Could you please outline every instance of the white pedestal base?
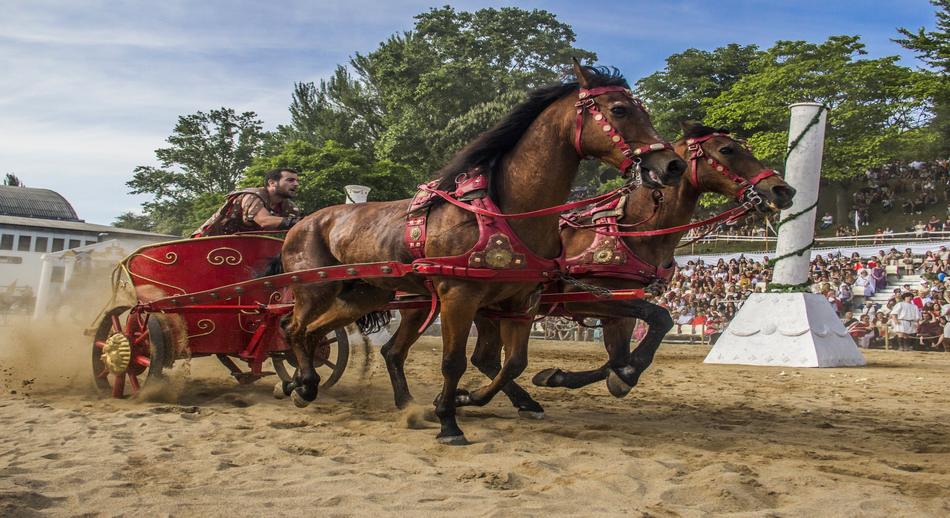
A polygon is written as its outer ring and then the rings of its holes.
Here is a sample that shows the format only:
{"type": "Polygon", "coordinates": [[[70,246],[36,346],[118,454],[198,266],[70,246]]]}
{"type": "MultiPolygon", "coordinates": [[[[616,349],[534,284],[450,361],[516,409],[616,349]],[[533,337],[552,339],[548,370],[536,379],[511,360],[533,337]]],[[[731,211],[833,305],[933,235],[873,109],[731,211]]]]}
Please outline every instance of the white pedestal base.
{"type": "Polygon", "coordinates": [[[705,359],[704,363],[799,367],[836,367],[865,365],[865,359],[826,299],[822,295],[806,293],[753,293],[745,303],[705,359]]]}

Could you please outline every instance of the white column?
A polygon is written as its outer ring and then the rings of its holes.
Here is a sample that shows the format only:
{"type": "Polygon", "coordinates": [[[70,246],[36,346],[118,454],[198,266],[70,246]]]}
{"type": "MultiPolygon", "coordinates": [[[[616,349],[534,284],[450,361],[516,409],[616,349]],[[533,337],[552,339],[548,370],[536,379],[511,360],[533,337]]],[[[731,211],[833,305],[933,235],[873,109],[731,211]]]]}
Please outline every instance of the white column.
{"type": "Polygon", "coordinates": [[[48,254],[42,254],[41,259],[42,263],[40,277],[38,284],[33,315],[33,320],[38,320],[45,315],[49,301],[51,285],[51,278],[53,267],[52,261],[48,254]]]}
{"type": "Polygon", "coordinates": [[[344,185],[346,196],[346,204],[355,203],[363,203],[367,201],[368,195],[371,189],[370,187],[359,185],[344,185]]]}
{"type": "MultiPolygon", "coordinates": [[[[827,110],[817,103],[799,103],[791,105],[791,116],[789,132],[789,145],[801,134],[821,109],[821,114],[817,123],[808,128],[788,157],[785,170],[785,181],[796,189],[793,205],[781,213],[780,221],[791,214],[800,212],[814,204],[818,197],[820,175],[827,110]]],[[[813,209],[780,227],[778,235],[776,257],[802,249],[814,240],[814,232],[817,209],[813,209]]],[[[807,281],[809,276],[810,251],[798,256],[792,256],[778,262],[774,269],[772,282],[782,284],[801,284],[807,281]]]]}
{"type": "Polygon", "coordinates": [[[77,260],[77,254],[68,251],[63,257],[64,267],[64,278],[61,287],[61,291],[65,292],[68,284],[73,274],[77,260]]]}
{"type": "MultiPolygon", "coordinates": [[[[797,292],[793,293],[753,293],[743,305],[706,357],[705,363],[805,367],[836,367],[865,365],[863,356],[824,296],[818,294],[797,292]]],[[[817,201],[825,124],[825,111],[816,103],[792,104],[789,137],[790,145],[799,135],[803,135],[789,155],[786,166],[786,180],[797,192],[792,207],[781,214],[784,219],[797,212],[804,213],[780,227],[777,248],[777,257],[804,249],[814,238],[815,209],[805,210],[817,201]],[[808,125],[822,110],[816,124],[808,126],[808,125]]],[[[798,256],[791,256],[778,261],[773,274],[773,283],[797,285],[804,284],[809,276],[810,251],[798,256]]]]}

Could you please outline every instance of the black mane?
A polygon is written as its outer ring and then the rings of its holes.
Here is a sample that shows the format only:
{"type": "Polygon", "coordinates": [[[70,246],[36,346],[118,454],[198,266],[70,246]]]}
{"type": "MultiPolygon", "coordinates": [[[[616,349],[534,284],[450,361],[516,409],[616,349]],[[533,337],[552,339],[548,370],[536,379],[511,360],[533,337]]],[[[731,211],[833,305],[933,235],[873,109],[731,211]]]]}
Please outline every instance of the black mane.
{"type": "Polygon", "coordinates": [[[730,130],[723,128],[715,128],[699,124],[701,125],[690,126],[684,133],[683,138],[699,138],[715,133],[729,134],[730,130]]]}
{"type": "MultiPolygon", "coordinates": [[[[560,83],[540,88],[529,92],[527,100],[517,105],[497,124],[483,133],[455,154],[451,160],[434,174],[434,178],[439,180],[439,188],[445,190],[454,190],[456,177],[475,168],[481,168],[488,177],[491,184],[499,159],[512,150],[536,118],[550,105],[567,94],[577,91],[580,85],[576,82],[560,83]]],[[[628,83],[615,67],[583,67],[588,80],[588,87],[615,86],[629,87],[628,83]]]]}

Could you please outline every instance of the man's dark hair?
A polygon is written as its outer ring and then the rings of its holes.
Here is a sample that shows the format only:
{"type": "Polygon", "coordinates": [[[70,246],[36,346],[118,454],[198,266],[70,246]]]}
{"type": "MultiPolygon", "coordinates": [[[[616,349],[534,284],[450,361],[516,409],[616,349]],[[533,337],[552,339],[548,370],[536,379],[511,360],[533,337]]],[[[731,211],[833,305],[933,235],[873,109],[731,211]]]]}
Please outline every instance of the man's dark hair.
{"type": "Polygon", "coordinates": [[[286,172],[294,174],[299,175],[299,172],[293,169],[287,168],[276,168],[266,172],[264,186],[266,187],[269,181],[279,182],[282,176],[282,172],[286,172]]]}

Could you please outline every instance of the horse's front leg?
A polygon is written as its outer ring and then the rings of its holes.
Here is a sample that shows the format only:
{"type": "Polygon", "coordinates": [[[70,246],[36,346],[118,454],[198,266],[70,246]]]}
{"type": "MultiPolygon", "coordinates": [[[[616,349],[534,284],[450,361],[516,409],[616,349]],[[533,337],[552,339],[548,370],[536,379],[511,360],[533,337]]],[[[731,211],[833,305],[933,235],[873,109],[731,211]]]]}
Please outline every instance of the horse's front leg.
{"type": "Polygon", "coordinates": [[[489,384],[473,391],[469,394],[463,394],[458,397],[459,406],[468,405],[483,406],[492,400],[494,396],[523,372],[527,365],[528,344],[531,327],[531,321],[504,320],[499,323],[501,340],[504,345],[505,355],[505,360],[501,368],[489,384]]]}
{"type": "Polygon", "coordinates": [[[481,299],[471,290],[460,287],[454,289],[446,287],[448,283],[443,282],[438,285],[439,297],[442,303],[440,315],[443,346],[441,369],[444,381],[442,389],[434,402],[436,415],[440,421],[441,428],[437,438],[440,443],[454,445],[465,445],[467,441],[456,420],[456,401],[458,390],[458,384],[467,367],[466,344],[470,329],[481,299]]]}
{"type": "MultiPolygon", "coordinates": [[[[640,376],[652,363],[662,340],[673,327],[673,321],[669,311],[662,307],[644,300],[636,299],[627,306],[626,314],[631,317],[639,318],[645,321],[649,327],[648,331],[637,347],[629,356],[627,366],[619,369],[612,369],[608,378],[608,390],[616,397],[624,397],[638,382],[640,376]]],[[[626,339],[629,344],[629,334],[626,339]]]]}
{"type": "MultiPolygon", "coordinates": [[[[499,322],[482,317],[476,317],[475,323],[478,330],[478,337],[471,361],[483,374],[493,379],[498,375],[502,367],[501,358],[502,342],[499,322]]],[[[531,397],[529,393],[515,381],[511,381],[501,388],[522,417],[537,419],[542,419],[544,415],[543,407],[531,397]]]]}

